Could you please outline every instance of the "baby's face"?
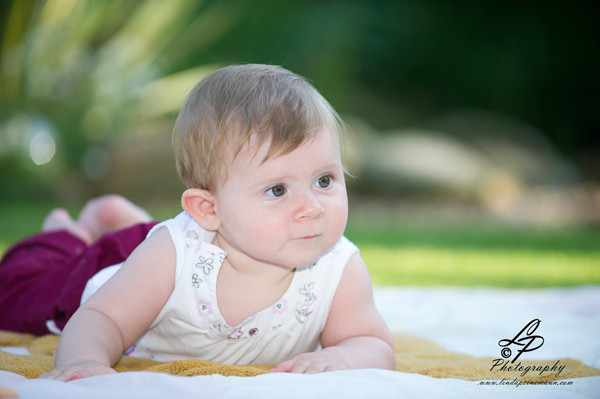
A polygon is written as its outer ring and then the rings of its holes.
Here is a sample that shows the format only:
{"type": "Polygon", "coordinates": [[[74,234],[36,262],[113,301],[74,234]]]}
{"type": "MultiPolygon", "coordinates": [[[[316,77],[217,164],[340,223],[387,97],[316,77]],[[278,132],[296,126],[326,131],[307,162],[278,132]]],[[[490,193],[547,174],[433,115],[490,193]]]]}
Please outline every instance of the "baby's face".
{"type": "Polygon", "coordinates": [[[215,195],[217,211],[222,224],[218,230],[217,241],[230,255],[236,254],[249,257],[253,260],[287,268],[301,267],[314,261],[336,243],[343,234],[347,220],[348,204],[338,136],[323,130],[290,153],[273,157],[263,162],[270,143],[258,147],[250,145],[248,149],[244,148],[228,167],[226,180],[218,189],[215,195]]]}

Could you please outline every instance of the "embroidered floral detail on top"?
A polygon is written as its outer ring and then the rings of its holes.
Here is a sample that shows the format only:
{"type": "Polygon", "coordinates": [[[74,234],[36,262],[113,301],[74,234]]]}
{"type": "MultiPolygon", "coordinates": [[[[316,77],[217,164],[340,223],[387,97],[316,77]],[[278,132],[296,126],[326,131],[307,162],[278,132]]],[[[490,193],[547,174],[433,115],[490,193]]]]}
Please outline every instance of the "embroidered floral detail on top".
{"type": "Polygon", "coordinates": [[[240,339],[246,339],[254,336],[259,333],[259,329],[256,327],[251,328],[246,332],[245,333],[243,326],[237,328],[231,333],[228,336],[229,339],[237,340],[240,339]]]}
{"type": "Polygon", "coordinates": [[[213,311],[210,303],[206,301],[202,300],[198,301],[197,302],[197,309],[199,314],[203,316],[207,316],[213,313],[213,311]]]}
{"type": "Polygon", "coordinates": [[[243,336],[243,332],[241,329],[237,329],[228,336],[228,338],[233,339],[239,339],[243,336]]]}
{"type": "Polygon", "coordinates": [[[315,283],[311,282],[312,283],[305,284],[304,287],[299,290],[300,294],[304,297],[298,302],[296,309],[296,318],[300,323],[304,323],[307,319],[309,315],[313,312],[313,304],[318,300],[317,295],[313,292],[315,283]]]}
{"type": "Polygon", "coordinates": [[[198,275],[199,274],[194,273],[192,276],[192,285],[194,288],[198,288],[200,287],[200,283],[204,282],[203,281],[198,275]]]}
{"type": "Polygon", "coordinates": [[[195,266],[203,271],[205,275],[210,275],[210,274],[214,267],[213,262],[214,264],[214,259],[210,258],[206,258],[203,256],[199,256],[198,262],[195,266]]]}
{"type": "Polygon", "coordinates": [[[271,308],[273,313],[276,314],[283,314],[288,308],[287,303],[287,299],[283,298],[281,300],[274,304],[271,308]]]}

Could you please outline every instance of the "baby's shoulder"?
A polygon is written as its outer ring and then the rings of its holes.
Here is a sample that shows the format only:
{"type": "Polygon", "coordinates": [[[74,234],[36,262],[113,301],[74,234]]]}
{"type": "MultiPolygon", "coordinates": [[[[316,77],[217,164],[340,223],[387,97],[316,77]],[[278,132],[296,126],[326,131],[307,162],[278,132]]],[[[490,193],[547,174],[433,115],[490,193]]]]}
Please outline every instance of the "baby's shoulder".
{"type": "Polygon", "coordinates": [[[214,237],[215,232],[207,230],[200,226],[193,217],[186,212],[182,212],[173,218],[164,221],[158,224],[149,232],[148,237],[152,236],[154,234],[160,229],[166,228],[173,241],[188,240],[211,242],[214,237]]]}

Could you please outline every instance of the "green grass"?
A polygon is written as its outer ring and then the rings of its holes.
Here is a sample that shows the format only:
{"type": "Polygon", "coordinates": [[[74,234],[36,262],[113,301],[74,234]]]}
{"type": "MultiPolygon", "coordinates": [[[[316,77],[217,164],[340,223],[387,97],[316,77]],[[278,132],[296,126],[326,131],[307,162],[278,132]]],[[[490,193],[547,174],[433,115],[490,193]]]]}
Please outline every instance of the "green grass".
{"type": "Polygon", "coordinates": [[[370,267],[374,284],[385,285],[447,285],[470,286],[482,285],[514,288],[519,287],[530,288],[600,283],[600,273],[598,265],[600,261],[600,254],[570,254],[556,251],[536,252],[521,250],[505,250],[497,251],[452,249],[439,249],[424,247],[415,247],[391,248],[368,245],[363,247],[362,253],[365,260],[370,267]]]}
{"type": "Polygon", "coordinates": [[[387,227],[377,227],[377,223],[350,224],[346,235],[360,246],[363,257],[371,272],[373,283],[381,285],[420,285],[487,286],[521,288],[536,288],[600,283],[600,228],[576,227],[556,229],[542,229],[531,227],[496,224],[491,225],[482,221],[465,224],[456,222],[436,225],[405,223],[387,223],[387,227]]]}
{"type": "MultiPolygon", "coordinates": [[[[600,227],[577,227],[544,229],[527,226],[518,226],[482,221],[454,221],[433,223],[406,219],[391,220],[351,218],[346,235],[360,247],[362,255],[369,267],[374,283],[380,285],[418,285],[487,286],[521,288],[534,288],[591,284],[600,284],[600,227]]],[[[0,203],[0,254],[14,241],[37,232],[43,218],[54,205],[45,203],[0,203]]],[[[148,206],[149,211],[158,219],[168,218],[179,210],[176,205],[171,207],[157,206],[148,206]]],[[[75,215],[79,209],[78,205],[67,207],[75,215]]]]}

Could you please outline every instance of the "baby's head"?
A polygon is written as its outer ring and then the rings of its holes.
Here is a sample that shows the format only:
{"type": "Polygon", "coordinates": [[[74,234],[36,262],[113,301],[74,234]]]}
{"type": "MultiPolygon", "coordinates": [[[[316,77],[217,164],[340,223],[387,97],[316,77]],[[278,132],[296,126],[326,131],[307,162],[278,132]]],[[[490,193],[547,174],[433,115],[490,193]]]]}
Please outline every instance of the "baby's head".
{"type": "Polygon", "coordinates": [[[197,188],[215,191],[219,180],[227,177],[226,165],[245,147],[253,143],[257,148],[266,143],[270,146],[265,160],[292,151],[324,129],[340,135],[342,124],[336,112],[314,87],[301,77],[281,67],[255,64],[227,66],[214,72],[205,78],[194,88],[184,104],[175,124],[173,139],[179,175],[188,188],[197,188]]]}

